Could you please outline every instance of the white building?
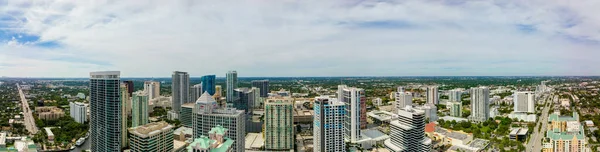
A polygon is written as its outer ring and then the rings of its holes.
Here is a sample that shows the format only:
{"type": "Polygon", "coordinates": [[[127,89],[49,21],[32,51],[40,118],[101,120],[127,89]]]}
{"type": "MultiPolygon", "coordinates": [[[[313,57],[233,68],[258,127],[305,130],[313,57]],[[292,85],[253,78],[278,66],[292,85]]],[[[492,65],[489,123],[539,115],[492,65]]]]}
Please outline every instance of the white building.
{"type": "Polygon", "coordinates": [[[449,101],[454,102],[461,102],[462,96],[462,91],[457,89],[452,89],[454,90],[449,90],[448,93],[449,101]]]}
{"type": "Polygon", "coordinates": [[[489,88],[485,87],[473,87],[475,88],[471,88],[471,113],[470,120],[478,122],[480,122],[488,120],[489,116],[489,88]]]}
{"type": "Polygon", "coordinates": [[[160,95],[160,83],[155,81],[145,81],[144,84],[144,89],[147,93],[148,91],[149,99],[153,99],[159,97],[160,95]]]}
{"type": "Polygon", "coordinates": [[[427,102],[425,103],[430,103],[435,105],[439,104],[439,100],[438,87],[436,86],[429,86],[429,88],[428,86],[426,90],[427,92],[427,102]]]}
{"type": "Polygon", "coordinates": [[[390,123],[390,139],[385,140],[384,144],[387,149],[393,152],[402,152],[409,151],[422,152],[431,151],[431,146],[432,142],[430,138],[425,137],[424,131],[425,125],[425,113],[422,111],[414,109],[408,105],[405,109],[398,111],[398,120],[395,120],[390,123]]]}
{"type": "Polygon", "coordinates": [[[412,106],[412,99],[413,97],[411,93],[409,92],[402,92],[398,91],[400,92],[396,92],[395,97],[396,104],[395,105],[395,109],[396,111],[402,109],[407,106],[412,106]]]}
{"type": "Polygon", "coordinates": [[[372,100],[373,104],[375,104],[377,106],[382,106],[383,104],[383,100],[380,98],[375,98],[374,100],[373,98],[373,102],[372,100]]]}
{"type": "Polygon", "coordinates": [[[317,152],[326,151],[346,151],[346,146],[344,140],[344,135],[345,131],[344,127],[345,115],[345,104],[336,100],[336,98],[320,97],[316,97],[313,108],[314,110],[314,115],[313,142],[314,146],[313,151],[317,152]]]}
{"type": "Polygon", "coordinates": [[[515,118],[520,121],[521,120],[525,122],[536,122],[537,120],[537,115],[533,114],[529,114],[520,112],[513,112],[509,114],[508,117],[512,119],[516,119],[515,118]]]}
{"type": "Polygon", "coordinates": [[[438,120],[437,111],[437,107],[435,105],[428,103],[421,107],[417,107],[416,109],[418,109],[423,110],[425,114],[425,118],[430,120],[428,121],[430,122],[436,121],[438,120]]]}
{"type": "Polygon", "coordinates": [[[198,84],[191,86],[190,91],[190,100],[196,100],[203,94],[203,90],[201,82],[200,84],[198,84]]]}
{"type": "Polygon", "coordinates": [[[70,111],[70,115],[76,122],[84,124],[87,120],[87,105],[83,103],[75,102],[71,102],[69,103],[70,111]]]}
{"type": "Polygon", "coordinates": [[[345,141],[354,143],[358,142],[361,138],[361,132],[360,132],[362,128],[366,128],[366,107],[365,94],[363,89],[351,87],[348,87],[344,85],[338,85],[338,100],[346,104],[345,108],[346,118],[344,122],[345,133],[344,137],[345,141]]]}
{"type": "Polygon", "coordinates": [[[533,92],[528,91],[525,91],[521,92],[516,92],[513,94],[514,112],[521,112],[534,113],[535,111],[535,99],[534,101],[535,96],[533,92]]]}

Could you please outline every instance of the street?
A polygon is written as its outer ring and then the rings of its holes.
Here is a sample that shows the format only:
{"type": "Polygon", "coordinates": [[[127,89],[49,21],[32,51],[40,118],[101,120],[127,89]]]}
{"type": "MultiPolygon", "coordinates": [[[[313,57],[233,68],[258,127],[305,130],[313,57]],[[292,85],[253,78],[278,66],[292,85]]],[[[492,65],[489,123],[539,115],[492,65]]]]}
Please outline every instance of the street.
{"type": "Polygon", "coordinates": [[[30,109],[24,94],[20,85],[17,82],[17,85],[19,93],[21,99],[23,112],[24,118],[24,124],[26,128],[31,134],[35,134],[38,132],[38,128],[36,126],[35,121],[33,117],[31,109],[30,109]]]}
{"type": "MultiPolygon", "coordinates": [[[[543,100],[545,101],[544,104],[545,105],[541,115],[536,126],[534,127],[533,132],[530,136],[530,140],[526,146],[527,151],[530,152],[537,152],[542,150],[542,138],[544,138],[546,129],[547,127],[549,107],[552,105],[552,101],[549,101],[548,100],[549,96],[545,96],[543,100]],[[540,131],[538,131],[538,129],[540,125],[542,126],[540,131]],[[547,103],[551,103],[549,104],[546,106],[547,103]]],[[[551,97],[551,100],[554,98],[555,97],[551,97]]]]}

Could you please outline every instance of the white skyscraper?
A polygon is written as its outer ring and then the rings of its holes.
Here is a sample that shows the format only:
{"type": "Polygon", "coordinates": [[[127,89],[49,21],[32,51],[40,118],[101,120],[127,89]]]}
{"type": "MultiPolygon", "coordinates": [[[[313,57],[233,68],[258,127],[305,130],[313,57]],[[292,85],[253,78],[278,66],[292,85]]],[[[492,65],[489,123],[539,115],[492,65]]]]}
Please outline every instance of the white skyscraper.
{"type": "Polygon", "coordinates": [[[427,90],[427,102],[425,103],[430,103],[435,105],[439,104],[439,102],[438,87],[436,86],[428,86],[426,92],[427,90]]]}
{"type": "Polygon", "coordinates": [[[160,95],[160,83],[155,81],[145,81],[144,84],[144,89],[147,93],[148,91],[149,99],[150,100],[156,98],[158,98],[160,95]]]}
{"type": "Polygon", "coordinates": [[[398,111],[398,120],[394,120],[390,122],[390,139],[385,140],[384,144],[387,149],[393,152],[426,152],[431,151],[431,139],[427,138],[424,133],[425,123],[425,114],[423,111],[415,109],[409,106],[408,106],[403,109],[398,111]]]}
{"type": "Polygon", "coordinates": [[[235,91],[236,88],[237,90],[238,84],[237,71],[228,71],[226,74],[226,97],[227,107],[231,107],[235,106],[233,104],[237,99],[237,94],[235,91]]]}
{"type": "Polygon", "coordinates": [[[473,87],[475,88],[471,88],[471,113],[470,120],[479,122],[486,121],[489,117],[489,88],[485,87],[473,87]]]}
{"type": "Polygon", "coordinates": [[[395,107],[396,111],[402,109],[403,109],[407,106],[412,106],[412,93],[408,92],[396,92],[395,97],[396,104],[395,107]]]}
{"type": "Polygon", "coordinates": [[[453,89],[455,90],[450,90],[448,91],[449,95],[449,101],[454,102],[461,102],[462,96],[462,91],[457,89],[453,89]]]}
{"type": "Polygon", "coordinates": [[[345,132],[344,139],[349,142],[356,143],[361,137],[361,130],[363,127],[366,128],[366,104],[364,90],[359,88],[349,87],[342,85],[338,85],[338,99],[342,102],[346,104],[345,111],[346,115],[346,119],[344,122],[345,132]]]}
{"type": "Polygon", "coordinates": [[[344,151],[346,150],[344,139],[345,104],[339,101],[335,98],[323,97],[316,97],[313,108],[314,112],[313,142],[314,146],[313,151],[317,152],[344,151]]]}
{"type": "Polygon", "coordinates": [[[516,92],[513,94],[514,108],[514,112],[521,112],[534,113],[535,111],[535,102],[534,97],[535,99],[535,95],[533,92],[529,91],[525,91],[521,92],[516,92]]]}
{"type": "Polygon", "coordinates": [[[70,107],[70,115],[76,122],[84,124],[87,120],[87,106],[83,103],[75,102],[71,102],[69,103],[70,107]]]}

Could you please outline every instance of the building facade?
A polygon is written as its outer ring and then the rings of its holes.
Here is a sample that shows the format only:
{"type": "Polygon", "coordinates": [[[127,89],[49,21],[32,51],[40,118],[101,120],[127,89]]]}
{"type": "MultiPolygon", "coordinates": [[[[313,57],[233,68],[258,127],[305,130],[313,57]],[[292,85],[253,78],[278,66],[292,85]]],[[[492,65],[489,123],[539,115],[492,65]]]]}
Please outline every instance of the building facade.
{"type": "Polygon", "coordinates": [[[269,80],[253,80],[252,83],[252,87],[255,87],[260,89],[260,97],[268,97],[268,94],[270,90],[269,85],[269,80]]]}
{"type": "Polygon", "coordinates": [[[120,93],[121,101],[121,128],[123,128],[121,131],[121,139],[122,145],[121,143],[121,148],[124,148],[128,146],[128,132],[127,128],[129,128],[128,125],[128,118],[131,112],[132,107],[131,109],[132,104],[131,102],[131,98],[132,92],[131,95],[128,91],[128,83],[121,83],[120,85],[120,89],[121,95],[120,93]]]}
{"type": "Polygon", "coordinates": [[[339,102],[336,98],[320,97],[316,97],[313,108],[314,112],[313,125],[313,144],[314,146],[313,151],[317,152],[342,151],[346,151],[346,145],[344,141],[344,123],[346,115],[345,105],[343,102],[339,102]]]}
{"type": "Polygon", "coordinates": [[[121,122],[122,118],[121,109],[122,108],[120,92],[120,71],[104,71],[100,72],[90,72],[90,81],[89,85],[90,91],[90,133],[91,151],[120,151],[122,146],[122,129],[121,122]]]}
{"type": "Polygon", "coordinates": [[[233,109],[235,108],[223,108],[219,107],[217,103],[212,96],[205,92],[196,102],[195,106],[193,110],[193,127],[194,138],[199,138],[207,135],[206,133],[210,131],[214,127],[220,125],[224,127],[229,129],[225,136],[229,137],[234,141],[233,146],[233,150],[237,152],[243,152],[245,144],[245,116],[244,111],[233,109]]]}
{"type": "Polygon", "coordinates": [[[366,99],[365,94],[363,89],[351,87],[348,87],[344,85],[338,85],[338,100],[346,104],[345,109],[346,119],[344,122],[345,133],[344,138],[346,141],[354,143],[361,139],[361,129],[366,128],[366,99]]]}
{"type": "Polygon", "coordinates": [[[159,122],[155,122],[135,127],[129,128],[130,142],[130,152],[149,152],[153,151],[158,152],[169,152],[173,151],[174,145],[173,129],[174,127],[166,122],[163,121],[159,122]]]}
{"type": "Polygon", "coordinates": [[[202,84],[197,84],[190,87],[190,100],[197,100],[203,93],[203,89],[202,84]]]}
{"type": "Polygon", "coordinates": [[[145,91],[137,91],[133,93],[132,102],[132,127],[135,127],[143,125],[148,123],[149,113],[148,104],[149,94],[145,91]]]}
{"type": "Polygon", "coordinates": [[[390,139],[385,140],[384,144],[387,149],[393,152],[424,152],[431,151],[431,146],[432,140],[426,137],[424,132],[425,128],[425,113],[421,111],[408,106],[403,109],[398,111],[398,120],[394,120],[390,122],[390,139]]]}
{"type": "Polygon", "coordinates": [[[201,82],[202,86],[201,86],[203,91],[200,93],[207,92],[211,95],[214,95],[215,93],[216,81],[215,83],[216,76],[214,75],[206,75],[201,77],[201,82]]]}
{"type": "Polygon", "coordinates": [[[193,101],[193,100],[189,101],[189,86],[190,88],[189,81],[189,76],[187,72],[175,71],[174,71],[172,75],[172,82],[171,86],[172,90],[172,108],[175,113],[179,114],[180,110],[182,104],[187,103],[193,101]]]}
{"type": "Polygon", "coordinates": [[[449,90],[448,93],[449,101],[454,102],[461,102],[462,100],[462,91],[457,89],[452,89],[454,90],[449,90]]]}
{"type": "Polygon", "coordinates": [[[226,75],[226,99],[227,105],[228,107],[232,107],[234,106],[233,104],[237,99],[237,94],[235,93],[235,89],[237,89],[238,85],[237,71],[228,71],[226,75]]]}
{"type": "Polygon", "coordinates": [[[548,141],[544,142],[542,152],[585,152],[587,144],[583,125],[581,125],[578,113],[574,112],[572,117],[570,116],[561,116],[555,113],[548,116],[549,125],[549,129],[546,134],[548,141]]]}
{"type": "Polygon", "coordinates": [[[160,82],[154,81],[145,81],[144,84],[144,91],[148,92],[149,98],[150,100],[156,98],[158,98],[160,95],[160,82]]]}
{"type": "Polygon", "coordinates": [[[265,122],[264,124],[265,144],[265,150],[290,150],[294,149],[294,143],[295,141],[294,134],[293,107],[294,102],[293,98],[269,98],[265,103],[264,113],[265,112],[264,118],[265,122]]]}
{"type": "Polygon", "coordinates": [[[70,115],[76,122],[84,124],[87,120],[87,105],[83,103],[77,102],[71,102],[69,103],[70,111],[70,115]]]}
{"type": "Polygon", "coordinates": [[[248,88],[238,88],[234,90],[237,95],[237,99],[233,104],[234,107],[239,110],[244,110],[246,113],[251,114],[253,110],[255,97],[254,98],[255,92],[255,90],[248,88]]]}
{"type": "Polygon", "coordinates": [[[225,136],[228,132],[228,129],[223,127],[219,125],[217,125],[217,126],[213,128],[208,132],[209,136],[202,136],[199,138],[194,139],[194,141],[186,148],[188,152],[233,152],[233,146],[232,146],[234,142],[233,140],[225,136]]]}
{"type": "Polygon", "coordinates": [[[427,95],[427,99],[426,103],[434,104],[435,105],[439,104],[439,97],[438,90],[438,86],[430,86],[426,88],[427,95]]]}
{"type": "Polygon", "coordinates": [[[407,106],[412,106],[412,93],[408,92],[400,91],[395,93],[395,102],[396,100],[395,109],[396,111],[402,109],[407,106]]]}
{"type": "Polygon", "coordinates": [[[489,118],[489,88],[485,87],[473,87],[475,88],[471,88],[471,115],[469,118],[470,120],[478,122],[482,122],[488,120],[489,118]]]}
{"type": "Polygon", "coordinates": [[[455,117],[461,117],[462,115],[462,103],[460,102],[449,102],[448,107],[449,105],[450,111],[450,116],[455,117]]]}
{"type": "Polygon", "coordinates": [[[35,107],[35,110],[38,114],[38,118],[42,120],[56,120],[64,116],[65,115],[63,110],[55,106],[47,106],[45,107],[35,107]]]}
{"type": "Polygon", "coordinates": [[[514,112],[520,112],[535,113],[535,95],[533,92],[529,91],[522,91],[520,92],[514,92],[513,97],[514,112]]]}

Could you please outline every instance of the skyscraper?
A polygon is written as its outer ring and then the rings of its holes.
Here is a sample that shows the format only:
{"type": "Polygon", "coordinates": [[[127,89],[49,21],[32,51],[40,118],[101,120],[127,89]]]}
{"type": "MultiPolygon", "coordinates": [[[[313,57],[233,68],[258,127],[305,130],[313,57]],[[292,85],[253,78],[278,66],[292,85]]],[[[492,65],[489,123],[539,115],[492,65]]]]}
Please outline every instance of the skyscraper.
{"type": "Polygon", "coordinates": [[[190,89],[190,99],[193,100],[197,100],[203,93],[203,89],[202,84],[195,84],[197,85],[193,85],[190,89]]]}
{"type": "Polygon", "coordinates": [[[293,98],[269,98],[265,103],[264,127],[265,141],[265,150],[290,150],[294,149],[294,144],[295,140],[294,136],[293,113],[293,98]]]}
{"type": "Polygon", "coordinates": [[[128,135],[127,131],[128,125],[128,116],[130,115],[132,106],[131,99],[130,97],[131,93],[128,93],[129,88],[129,84],[127,83],[122,83],[120,84],[121,100],[121,118],[122,116],[121,123],[121,129],[122,127],[121,133],[122,143],[121,148],[124,148],[128,146],[128,135]]]}
{"type": "Polygon", "coordinates": [[[523,91],[519,92],[514,92],[513,96],[514,108],[514,112],[520,112],[535,113],[535,99],[534,101],[535,96],[533,92],[529,91],[523,91]]]}
{"type": "Polygon", "coordinates": [[[396,111],[402,109],[407,106],[412,106],[412,93],[408,92],[396,92],[395,97],[396,104],[395,107],[396,111]]]}
{"type": "Polygon", "coordinates": [[[203,92],[207,92],[211,95],[214,95],[215,93],[215,89],[216,85],[215,81],[216,77],[215,75],[206,75],[201,77],[202,91],[203,89],[202,94],[203,92]]]}
{"type": "Polygon", "coordinates": [[[149,98],[150,100],[156,98],[158,98],[160,95],[160,83],[155,81],[145,81],[144,84],[144,89],[147,93],[148,91],[149,98]]]}
{"type": "Polygon", "coordinates": [[[233,105],[236,109],[240,110],[244,110],[246,113],[251,114],[253,110],[254,102],[254,92],[255,90],[247,88],[238,88],[234,90],[237,95],[237,100],[234,101],[233,105]]]}
{"type": "Polygon", "coordinates": [[[132,127],[135,127],[143,125],[148,123],[148,119],[149,115],[148,106],[149,106],[148,101],[149,96],[147,92],[145,91],[137,91],[133,93],[132,102],[132,127]]]}
{"type": "Polygon", "coordinates": [[[159,122],[155,122],[146,124],[141,126],[133,127],[128,129],[131,136],[130,141],[130,148],[131,152],[169,152],[173,151],[174,147],[173,136],[173,126],[163,121],[159,122]]]}
{"type": "Polygon", "coordinates": [[[122,129],[126,129],[121,127],[122,114],[121,110],[122,106],[120,96],[120,71],[102,71],[100,72],[90,72],[90,107],[91,111],[90,124],[90,128],[91,150],[96,152],[105,151],[120,151],[122,143],[122,129]]]}
{"type": "Polygon", "coordinates": [[[462,103],[460,102],[449,102],[448,106],[450,107],[450,116],[457,117],[461,117],[462,115],[462,103]]]}
{"type": "Polygon", "coordinates": [[[316,97],[313,108],[314,112],[313,142],[314,146],[313,151],[317,152],[342,151],[346,151],[346,146],[344,140],[344,132],[345,134],[344,123],[346,114],[345,105],[343,102],[339,102],[336,98],[322,97],[316,97]]]}
{"type": "Polygon", "coordinates": [[[243,111],[232,108],[220,108],[217,103],[212,97],[212,96],[205,92],[196,102],[195,106],[193,110],[193,138],[199,138],[204,135],[205,137],[209,131],[214,127],[220,125],[224,127],[229,129],[225,136],[230,138],[235,141],[233,145],[234,151],[239,152],[243,152],[245,144],[245,133],[246,135],[245,126],[245,115],[243,111]]]}
{"type": "Polygon", "coordinates": [[[457,89],[453,89],[455,90],[449,90],[449,101],[454,102],[461,102],[462,96],[462,91],[457,89]]]}
{"type": "Polygon", "coordinates": [[[122,83],[128,84],[126,85],[127,89],[127,93],[129,94],[129,97],[131,97],[134,90],[134,85],[133,81],[129,80],[125,81],[122,81],[122,83]]]}
{"type": "Polygon", "coordinates": [[[430,103],[435,105],[439,104],[439,102],[438,87],[436,86],[428,86],[426,92],[427,90],[427,102],[425,103],[430,103]]]}
{"type": "Polygon", "coordinates": [[[172,75],[172,108],[175,113],[179,114],[180,110],[182,104],[186,103],[191,102],[188,98],[189,98],[189,76],[187,72],[175,71],[174,71],[172,75]]]}
{"type": "Polygon", "coordinates": [[[344,139],[349,142],[356,143],[361,137],[361,132],[360,134],[362,128],[366,128],[366,107],[365,94],[363,89],[351,87],[348,87],[344,85],[338,85],[338,99],[342,102],[346,104],[345,108],[346,110],[346,119],[344,122],[345,132],[344,139]]]}
{"type": "Polygon", "coordinates": [[[269,80],[253,80],[252,83],[252,87],[255,87],[260,89],[260,97],[268,97],[269,89],[269,80]]]}
{"type": "Polygon", "coordinates": [[[237,93],[235,93],[235,88],[236,90],[238,86],[237,73],[236,71],[228,71],[226,75],[226,99],[227,105],[228,107],[232,107],[235,105],[231,105],[236,101],[237,97],[237,93]]]}
{"type": "Polygon", "coordinates": [[[486,121],[489,117],[489,89],[486,87],[473,87],[475,88],[471,88],[471,113],[470,120],[478,122],[486,121]]]}
{"type": "Polygon", "coordinates": [[[426,152],[431,150],[431,139],[427,138],[424,133],[425,123],[425,112],[412,108],[409,106],[402,110],[398,110],[398,120],[394,120],[390,122],[390,139],[385,140],[384,144],[387,149],[393,152],[426,152]]]}

